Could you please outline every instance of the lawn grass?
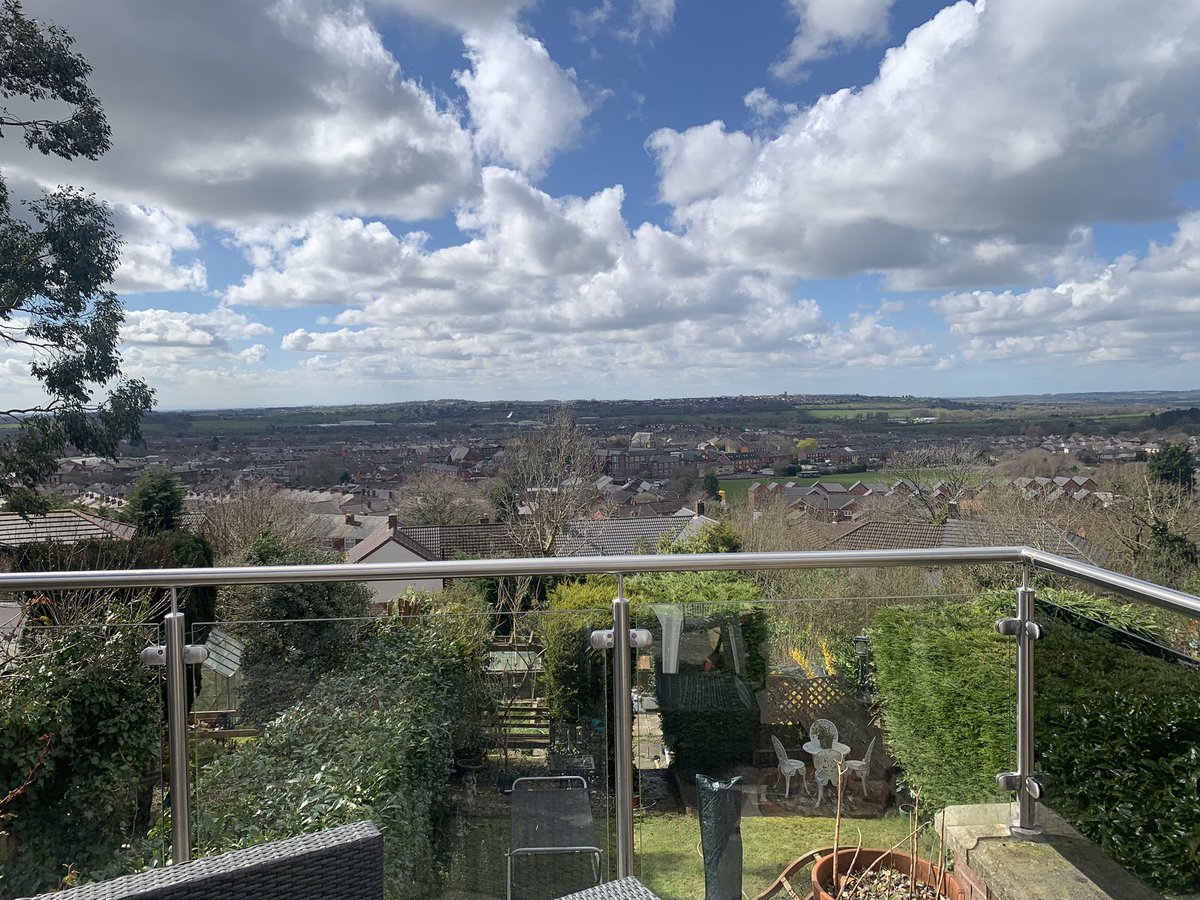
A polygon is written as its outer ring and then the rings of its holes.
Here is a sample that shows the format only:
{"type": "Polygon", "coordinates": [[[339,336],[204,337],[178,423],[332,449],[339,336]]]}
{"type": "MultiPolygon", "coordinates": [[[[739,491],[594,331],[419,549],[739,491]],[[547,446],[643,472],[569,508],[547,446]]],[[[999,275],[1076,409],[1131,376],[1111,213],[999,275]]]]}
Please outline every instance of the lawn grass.
{"type": "MultiPolygon", "coordinates": [[[[447,861],[440,877],[423,886],[406,885],[407,895],[452,900],[500,900],[504,896],[506,856],[510,826],[507,817],[453,816],[449,824],[453,857],[447,861]]],[[[697,900],[705,895],[698,817],[684,814],[648,814],[635,821],[634,872],[661,900],[697,900]]],[[[770,885],[787,865],[807,851],[833,844],[834,819],[830,817],[743,817],[741,824],[743,847],[743,892],[752,898],[770,885]]],[[[522,861],[518,874],[522,885],[521,895],[533,900],[546,900],[588,886],[590,871],[584,861],[561,857],[522,861]]],[[[842,842],[854,846],[861,829],[863,846],[891,848],[908,834],[908,819],[893,812],[881,818],[843,820],[842,842]]],[[[606,879],[615,878],[615,834],[611,817],[598,809],[595,813],[597,836],[601,841],[606,879]]],[[[935,847],[922,842],[922,854],[929,855],[935,847]]]]}
{"type": "MultiPolygon", "coordinates": [[[[637,822],[635,837],[635,871],[645,885],[663,900],[692,900],[704,896],[704,875],[698,818],[687,815],[649,815],[637,822]]],[[[792,861],[809,850],[833,844],[834,819],[830,817],[796,817],[745,817],[741,823],[743,850],[743,893],[751,898],[767,888],[792,861]]],[[[842,842],[850,846],[857,844],[861,830],[863,846],[888,848],[902,840],[909,831],[908,819],[894,813],[878,819],[843,819],[842,842]]],[[[929,853],[923,842],[922,853],[929,853]]]]}

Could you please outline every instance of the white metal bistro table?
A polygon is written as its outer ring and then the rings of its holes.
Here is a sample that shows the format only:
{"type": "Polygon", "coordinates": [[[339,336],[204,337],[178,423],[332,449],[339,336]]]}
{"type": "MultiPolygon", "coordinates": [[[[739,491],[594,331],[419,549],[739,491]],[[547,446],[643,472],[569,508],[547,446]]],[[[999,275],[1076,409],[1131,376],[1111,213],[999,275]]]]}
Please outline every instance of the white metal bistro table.
{"type": "Polygon", "coordinates": [[[588,889],[559,898],[559,900],[659,900],[659,898],[644,887],[638,879],[632,876],[615,881],[604,883],[588,889]]]}
{"type": "Polygon", "coordinates": [[[819,741],[809,740],[802,745],[802,750],[815,757],[816,753],[823,749],[832,749],[840,753],[844,761],[849,754],[851,749],[848,745],[836,741],[832,742],[831,747],[827,748],[822,747],[819,741]]]}

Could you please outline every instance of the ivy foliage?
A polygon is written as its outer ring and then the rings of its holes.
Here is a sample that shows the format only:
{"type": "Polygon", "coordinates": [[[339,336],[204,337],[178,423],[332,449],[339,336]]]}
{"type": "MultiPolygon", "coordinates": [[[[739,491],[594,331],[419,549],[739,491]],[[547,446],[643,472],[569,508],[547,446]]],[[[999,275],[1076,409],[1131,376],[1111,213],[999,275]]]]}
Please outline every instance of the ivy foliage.
{"type": "Polygon", "coordinates": [[[485,651],[480,631],[449,615],[403,620],[406,624],[370,623],[341,668],[325,676],[305,698],[268,725],[260,739],[213,761],[202,771],[194,821],[200,850],[207,855],[365,819],[373,820],[384,834],[389,897],[412,897],[431,879],[436,824],[443,811],[444,789],[451,772],[453,747],[460,745],[470,724],[461,713],[472,706],[485,651]]]}
{"type": "MultiPolygon", "coordinates": [[[[1200,674],[1117,645],[1100,636],[1055,624],[1037,645],[1035,712],[1038,758],[1035,764],[1046,780],[1046,802],[1125,867],[1160,890],[1189,893],[1200,888],[1200,833],[1196,813],[1200,766],[1200,674]]],[[[881,609],[870,632],[877,684],[890,751],[903,770],[903,781],[933,806],[1004,799],[992,782],[996,773],[1013,769],[1015,749],[1015,643],[994,633],[993,621],[1011,612],[1006,600],[980,598],[967,603],[929,602],[912,607],[881,609]]]]}
{"type": "Polygon", "coordinates": [[[128,608],[118,607],[97,626],[28,629],[22,649],[0,678],[0,796],[22,783],[35,764],[45,734],[52,736],[49,753],[27,788],[0,812],[0,828],[10,834],[6,858],[0,859],[0,895],[27,895],[51,889],[62,879],[104,870],[121,845],[148,826],[152,790],[158,785],[162,717],[156,672],[140,665],[139,650],[154,639],[154,628],[125,626],[128,608]]]}

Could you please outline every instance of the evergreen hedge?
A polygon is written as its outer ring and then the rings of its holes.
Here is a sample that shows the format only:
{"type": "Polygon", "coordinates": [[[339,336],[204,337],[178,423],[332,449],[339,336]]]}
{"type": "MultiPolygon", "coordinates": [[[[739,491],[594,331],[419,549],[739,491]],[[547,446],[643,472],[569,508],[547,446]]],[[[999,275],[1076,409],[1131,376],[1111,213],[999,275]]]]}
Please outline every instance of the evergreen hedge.
{"type": "MultiPolygon", "coordinates": [[[[1193,891],[1200,889],[1200,832],[1197,789],[1200,784],[1200,674],[1116,645],[1099,636],[1055,624],[1037,645],[1035,710],[1039,772],[1045,777],[1047,803],[1124,866],[1160,890],[1193,891]]],[[[902,781],[932,805],[1011,799],[994,788],[994,775],[1013,768],[1015,753],[1015,641],[994,634],[994,620],[1011,612],[1006,601],[983,597],[968,603],[930,602],[913,607],[881,609],[871,630],[876,677],[890,751],[903,770],[902,781]]]]}

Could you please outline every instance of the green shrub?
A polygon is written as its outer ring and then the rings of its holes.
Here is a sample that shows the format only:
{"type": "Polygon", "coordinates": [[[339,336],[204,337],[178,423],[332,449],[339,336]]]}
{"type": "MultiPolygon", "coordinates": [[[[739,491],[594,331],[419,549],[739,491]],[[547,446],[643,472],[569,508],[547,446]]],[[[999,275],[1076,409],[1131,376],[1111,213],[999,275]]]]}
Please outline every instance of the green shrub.
{"type": "Polygon", "coordinates": [[[108,627],[38,629],[27,636],[20,654],[8,665],[0,682],[0,797],[22,784],[36,762],[46,734],[54,738],[44,763],[27,788],[0,812],[0,828],[11,835],[7,859],[0,859],[0,896],[19,896],[48,890],[73,873],[86,877],[107,868],[122,843],[149,825],[150,793],[160,752],[161,726],[159,689],[155,672],[140,665],[139,654],[149,636],[144,628],[108,627]]]}
{"type": "Polygon", "coordinates": [[[605,653],[590,648],[586,638],[593,628],[611,628],[611,602],[616,593],[615,579],[607,576],[557,584],[549,593],[549,611],[536,614],[536,634],[543,647],[541,684],[553,721],[566,724],[588,724],[593,717],[605,715],[605,653]]]}
{"type": "Polygon", "coordinates": [[[461,712],[473,702],[469,695],[483,660],[483,646],[476,633],[451,617],[433,617],[403,624],[376,624],[376,633],[359,643],[343,669],[325,677],[302,701],[273,720],[258,740],[212,762],[200,776],[195,818],[197,845],[204,855],[247,846],[363,819],[372,819],[384,832],[388,894],[394,897],[411,897],[432,880],[435,827],[443,812],[443,796],[452,766],[452,753],[467,725],[461,712]]]}
{"type": "Polygon", "coordinates": [[[1162,891],[1191,893],[1200,889],[1200,817],[1197,812],[1200,783],[1200,674],[1127,649],[1095,636],[1067,628],[1054,628],[1038,646],[1036,712],[1038,767],[1047,781],[1047,802],[1120,863],[1162,891]]]}
{"type": "MultiPolygon", "coordinates": [[[[227,591],[222,602],[239,621],[228,626],[245,645],[242,663],[244,675],[240,713],[247,719],[266,722],[304,697],[324,674],[341,667],[353,645],[356,620],[367,616],[371,594],[364,584],[353,582],[295,582],[234,588],[227,591]]],[[[252,562],[257,565],[299,565],[326,564],[338,561],[336,554],[318,550],[289,551],[278,546],[268,535],[256,542],[252,562]]]]}
{"type": "MultiPolygon", "coordinates": [[[[1099,636],[1054,623],[1036,647],[1037,690],[1035,696],[1037,767],[1046,779],[1046,802],[1128,869],[1161,890],[1194,891],[1200,888],[1200,828],[1197,824],[1197,790],[1200,783],[1200,674],[1117,645],[1099,636]]],[[[993,632],[994,619],[1009,613],[1006,602],[983,597],[970,603],[931,602],[912,607],[881,610],[871,631],[876,677],[890,751],[903,770],[902,780],[934,806],[1009,798],[997,792],[991,779],[1014,766],[1015,642],[993,632]]]]}
{"type": "Polygon", "coordinates": [[[1147,606],[1131,603],[1120,603],[1080,591],[1048,588],[1038,588],[1037,600],[1045,600],[1078,614],[1102,622],[1111,626],[1154,641],[1162,642],[1165,637],[1165,630],[1155,611],[1147,606]]]}
{"type": "Polygon", "coordinates": [[[1015,749],[1015,643],[997,634],[992,626],[1002,611],[990,600],[969,603],[932,602],[915,607],[881,608],[870,631],[875,678],[891,753],[903,768],[903,782],[929,805],[986,802],[1006,798],[995,788],[995,774],[1012,768],[1015,749]]]}

